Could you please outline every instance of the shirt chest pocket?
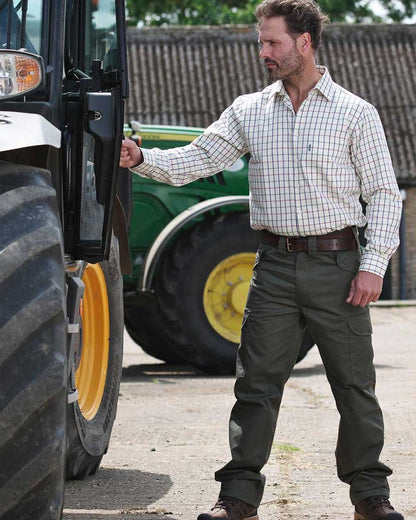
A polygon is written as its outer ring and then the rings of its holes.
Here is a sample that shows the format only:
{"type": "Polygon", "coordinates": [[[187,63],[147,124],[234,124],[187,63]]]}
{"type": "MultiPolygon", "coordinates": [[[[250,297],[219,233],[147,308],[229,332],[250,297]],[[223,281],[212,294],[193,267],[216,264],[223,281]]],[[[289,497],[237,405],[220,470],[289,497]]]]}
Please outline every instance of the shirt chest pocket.
{"type": "Polygon", "coordinates": [[[340,139],[341,138],[333,139],[328,138],[327,140],[316,139],[306,145],[306,149],[302,155],[301,163],[303,174],[312,186],[325,186],[329,189],[339,192],[350,191],[357,188],[358,184],[358,180],[355,172],[355,168],[351,159],[349,148],[349,141],[340,139]]]}
{"type": "Polygon", "coordinates": [[[351,164],[350,145],[349,140],[345,137],[341,135],[328,135],[327,137],[315,138],[311,139],[303,145],[302,161],[320,167],[327,165],[336,164],[342,165],[351,164]]]}

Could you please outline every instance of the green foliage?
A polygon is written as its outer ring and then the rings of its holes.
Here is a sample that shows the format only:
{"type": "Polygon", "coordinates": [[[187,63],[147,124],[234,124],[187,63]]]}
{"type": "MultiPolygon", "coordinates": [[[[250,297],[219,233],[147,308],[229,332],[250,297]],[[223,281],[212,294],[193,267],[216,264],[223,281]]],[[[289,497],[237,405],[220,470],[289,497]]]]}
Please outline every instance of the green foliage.
{"type": "Polygon", "coordinates": [[[380,0],[382,4],[387,10],[392,21],[397,22],[401,22],[403,19],[412,17],[416,11],[416,0],[399,0],[401,1],[393,0],[380,0]]]}
{"type": "Polygon", "coordinates": [[[253,23],[253,13],[258,1],[252,0],[227,0],[223,1],[219,0],[150,0],[146,2],[141,2],[138,0],[127,0],[127,6],[129,11],[129,15],[134,19],[134,23],[141,21],[146,25],[215,25],[231,23],[253,23]]]}
{"type": "MultiPolygon", "coordinates": [[[[145,1],[139,0],[126,0],[130,19],[130,24],[135,25],[139,22],[145,25],[210,25],[255,23],[254,10],[260,0],[149,0],[145,1]]],[[[399,22],[416,14],[416,0],[379,0],[379,3],[387,10],[387,17],[384,19],[374,13],[372,7],[374,3],[370,0],[317,0],[323,11],[328,14],[332,22],[377,22],[388,21],[399,22]]]]}
{"type": "Polygon", "coordinates": [[[369,2],[353,2],[346,0],[319,0],[319,4],[324,12],[329,15],[331,22],[345,22],[349,21],[359,23],[365,21],[379,21],[369,7],[369,2]]]}
{"type": "Polygon", "coordinates": [[[273,447],[277,450],[281,452],[287,453],[291,453],[301,451],[300,448],[292,444],[288,443],[279,443],[277,444],[273,443],[273,447]]]}

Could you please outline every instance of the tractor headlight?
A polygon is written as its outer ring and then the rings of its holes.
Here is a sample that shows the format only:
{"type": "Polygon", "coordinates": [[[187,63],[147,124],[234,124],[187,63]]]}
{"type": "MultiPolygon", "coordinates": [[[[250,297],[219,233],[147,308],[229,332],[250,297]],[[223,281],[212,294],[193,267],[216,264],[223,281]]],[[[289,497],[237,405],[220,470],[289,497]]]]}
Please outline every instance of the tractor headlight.
{"type": "Polygon", "coordinates": [[[26,94],[35,90],[43,83],[43,63],[41,57],[29,54],[25,52],[19,51],[0,50],[0,100],[26,94]]]}

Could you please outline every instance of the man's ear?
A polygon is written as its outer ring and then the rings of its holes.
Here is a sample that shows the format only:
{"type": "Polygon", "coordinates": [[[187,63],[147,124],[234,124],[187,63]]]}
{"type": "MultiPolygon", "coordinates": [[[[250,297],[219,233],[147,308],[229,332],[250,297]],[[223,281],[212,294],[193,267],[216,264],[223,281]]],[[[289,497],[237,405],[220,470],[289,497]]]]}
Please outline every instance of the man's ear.
{"type": "Polygon", "coordinates": [[[310,33],[306,32],[300,35],[297,39],[297,44],[299,52],[305,53],[308,49],[310,49],[312,44],[311,40],[311,36],[310,33]]]}

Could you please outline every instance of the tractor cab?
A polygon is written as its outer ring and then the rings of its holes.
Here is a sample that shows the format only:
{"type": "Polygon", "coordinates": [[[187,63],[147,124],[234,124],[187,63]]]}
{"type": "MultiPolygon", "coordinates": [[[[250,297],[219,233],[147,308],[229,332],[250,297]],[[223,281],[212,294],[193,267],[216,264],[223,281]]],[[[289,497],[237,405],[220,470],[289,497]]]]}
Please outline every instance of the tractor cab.
{"type": "Polygon", "coordinates": [[[3,124],[12,127],[1,133],[10,136],[1,143],[2,158],[14,157],[18,148],[20,161],[45,167],[51,170],[55,188],[64,195],[59,202],[64,228],[65,252],[75,258],[96,262],[108,257],[117,181],[119,148],[122,134],[123,112],[123,101],[127,94],[125,27],[125,4],[114,0],[56,1],[27,0],[23,1],[2,1],[0,6],[0,106],[3,124]],[[18,114],[27,114],[24,121],[18,114]]]}

